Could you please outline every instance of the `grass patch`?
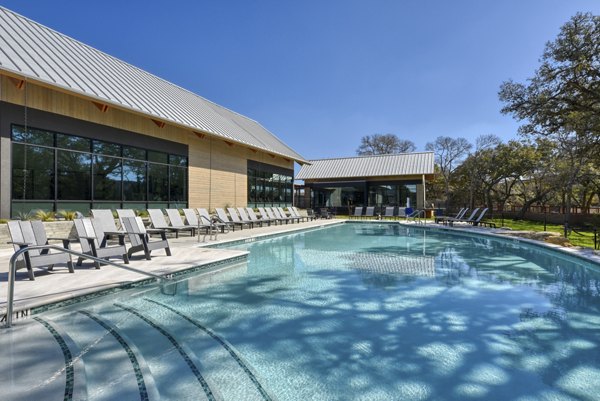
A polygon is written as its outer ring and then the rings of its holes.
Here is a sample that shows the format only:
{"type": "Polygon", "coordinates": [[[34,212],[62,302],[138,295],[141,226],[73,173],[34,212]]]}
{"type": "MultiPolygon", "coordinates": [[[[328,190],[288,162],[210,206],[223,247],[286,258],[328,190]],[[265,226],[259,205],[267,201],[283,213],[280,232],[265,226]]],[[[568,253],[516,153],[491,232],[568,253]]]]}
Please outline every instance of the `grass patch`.
{"type": "MultiPolygon", "coordinates": [[[[525,220],[518,220],[504,219],[504,227],[507,227],[513,230],[522,231],[544,231],[544,225],[542,222],[538,222],[525,220]]],[[[594,249],[594,235],[593,231],[581,232],[583,231],[572,231],[568,236],[569,241],[574,245],[594,249]]],[[[563,225],[551,224],[546,224],[546,231],[559,233],[561,235],[565,234],[563,225]]],[[[497,218],[488,220],[494,222],[498,227],[502,227],[502,219],[497,218]]]]}

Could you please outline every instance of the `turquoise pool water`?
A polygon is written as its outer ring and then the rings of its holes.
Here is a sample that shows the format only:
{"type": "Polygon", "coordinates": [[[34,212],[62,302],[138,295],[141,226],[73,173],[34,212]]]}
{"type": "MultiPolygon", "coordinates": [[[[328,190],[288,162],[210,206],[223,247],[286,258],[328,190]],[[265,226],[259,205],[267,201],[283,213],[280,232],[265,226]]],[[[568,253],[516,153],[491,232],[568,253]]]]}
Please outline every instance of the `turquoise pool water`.
{"type": "Polygon", "coordinates": [[[45,387],[32,386],[28,393],[21,391],[30,381],[12,377],[14,400],[63,399],[62,394],[75,394],[72,399],[105,400],[222,400],[261,401],[436,400],[526,401],[600,400],[600,275],[598,265],[516,241],[390,224],[357,224],[350,223],[234,246],[251,251],[247,262],[157,288],[143,288],[41,315],[28,325],[31,343],[46,345],[33,351],[19,331],[14,333],[16,345],[24,344],[18,354],[26,359],[10,362],[18,366],[36,360],[34,374],[45,361],[52,361],[56,373],[43,381],[53,386],[57,398],[31,396],[36,393],[51,394],[45,387]]]}
{"type": "Polygon", "coordinates": [[[391,225],[344,224],[340,226],[237,246],[251,251],[247,268],[211,282],[189,280],[179,284],[175,295],[156,294],[151,297],[197,319],[231,343],[254,369],[273,394],[280,400],[600,400],[600,276],[595,266],[536,247],[515,242],[391,225]]]}

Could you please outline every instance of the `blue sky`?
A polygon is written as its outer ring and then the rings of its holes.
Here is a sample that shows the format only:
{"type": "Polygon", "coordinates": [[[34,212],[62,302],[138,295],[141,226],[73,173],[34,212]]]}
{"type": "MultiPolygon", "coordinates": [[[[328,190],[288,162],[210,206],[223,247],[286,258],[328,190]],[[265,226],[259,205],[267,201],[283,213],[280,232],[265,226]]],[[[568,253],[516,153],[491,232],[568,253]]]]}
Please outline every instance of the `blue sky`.
{"type": "Polygon", "coordinates": [[[523,81],[535,71],[546,42],[555,39],[561,25],[578,11],[600,13],[600,0],[453,0],[394,0],[390,1],[312,0],[295,1],[269,0],[126,1],[0,0],[1,5],[170,81],[224,106],[257,120],[306,158],[311,159],[354,155],[362,136],[376,133],[392,133],[415,142],[419,151],[440,135],[466,138],[473,142],[480,134],[495,134],[506,140],[516,137],[518,125],[511,117],[501,115],[497,93],[501,82],[510,79],[523,81]]]}

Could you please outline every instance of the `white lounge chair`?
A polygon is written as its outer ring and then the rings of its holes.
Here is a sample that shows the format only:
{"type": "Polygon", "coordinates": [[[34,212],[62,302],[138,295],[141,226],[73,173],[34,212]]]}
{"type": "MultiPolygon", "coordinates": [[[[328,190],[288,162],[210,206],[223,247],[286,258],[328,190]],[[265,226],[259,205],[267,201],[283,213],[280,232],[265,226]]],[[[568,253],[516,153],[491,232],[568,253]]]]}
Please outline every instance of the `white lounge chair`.
{"type": "Polygon", "coordinates": [[[238,207],[237,210],[243,222],[244,221],[248,221],[252,222],[252,225],[257,224],[261,227],[263,226],[263,221],[260,220],[256,218],[255,219],[251,218],[246,209],[242,207],[238,207]]]}
{"type": "Polygon", "coordinates": [[[175,233],[177,239],[180,231],[186,231],[190,232],[193,237],[195,234],[195,227],[177,227],[168,224],[163,213],[161,209],[148,209],[149,217],[153,228],[158,229],[166,230],[175,233]]]}
{"type": "Polygon", "coordinates": [[[282,223],[284,220],[275,216],[273,213],[268,211],[267,208],[263,207],[258,207],[259,213],[261,214],[261,218],[265,219],[266,218],[273,222],[273,220],[276,224],[278,223],[282,223]]]}
{"type": "Polygon", "coordinates": [[[235,208],[229,207],[227,210],[229,214],[231,221],[235,223],[233,224],[237,224],[242,223],[240,224],[243,228],[243,225],[247,225],[249,228],[253,228],[253,222],[247,219],[246,220],[240,219],[240,216],[238,216],[238,213],[235,208]]]}
{"type": "MultiPolygon", "coordinates": [[[[35,245],[48,245],[50,240],[62,240],[64,248],[69,248],[69,238],[47,238],[45,230],[42,221],[8,221],[8,227],[9,233],[11,237],[11,243],[15,251],[35,245]]],[[[74,272],[72,261],[69,254],[53,250],[45,250],[35,249],[25,253],[18,258],[16,264],[16,270],[27,268],[29,280],[35,280],[33,268],[45,267],[51,272],[55,264],[65,263],[70,273],[74,272]]]]}
{"type": "Polygon", "coordinates": [[[125,231],[121,229],[118,229],[116,223],[112,210],[108,209],[92,209],[91,211],[93,218],[98,220],[102,226],[105,232],[119,232],[124,233],[125,231]]]}
{"type": "MultiPolygon", "coordinates": [[[[124,241],[125,232],[119,234],[113,233],[108,233],[104,231],[104,226],[99,219],[82,218],[74,220],[75,229],[81,245],[82,253],[99,258],[121,257],[125,264],[129,263],[127,252],[124,241]],[[119,245],[107,245],[107,236],[111,234],[119,236],[119,245]]],[[[85,258],[79,256],[76,265],[80,266],[85,258]]],[[[96,269],[100,269],[100,263],[94,260],[94,265],[96,269]]]]}
{"type": "MultiPolygon", "coordinates": [[[[178,209],[166,209],[166,212],[169,219],[170,227],[184,231],[190,231],[191,229],[192,236],[195,236],[196,231],[198,227],[195,225],[186,225],[184,222],[178,209]]],[[[160,227],[154,227],[157,228],[162,228],[160,227]]],[[[164,215],[163,218],[164,220],[164,215]]]]}
{"type": "Polygon", "coordinates": [[[288,209],[291,215],[292,216],[298,219],[299,222],[309,221],[309,217],[307,216],[300,215],[296,208],[292,207],[288,207],[288,209]]]}
{"type": "Polygon", "coordinates": [[[166,255],[171,256],[171,251],[166,236],[166,231],[159,229],[146,229],[141,218],[139,217],[124,217],[123,220],[124,227],[130,240],[131,246],[127,253],[129,258],[134,253],[143,251],[147,260],[151,260],[151,251],[159,249],[165,249],[166,255]],[[151,240],[148,233],[156,233],[160,234],[161,238],[160,240],[151,240]]]}
{"type": "Polygon", "coordinates": [[[385,208],[385,212],[383,217],[386,218],[396,218],[395,213],[395,207],[391,206],[393,207],[387,207],[385,208]]]}
{"type": "Polygon", "coordinates": [[[215,208],[215,212],[217,213],[217,216],[221,223],[225,224],[229,227],[231,227],[233,231],[235,231],[235,227],[236,225],[240,227],[243,231],[243,227],[244,223],[240,222],[236,222],[229,219],[223,208],[215,208]]]}
{"type": "Polygon", "coordinates": [[[354,213],[349,217],[353,218],[362,218],[363,208],[364,207],[356,207],[354,209],[354,213]]]}
{"type": "Polygon", "coordinates": [[[308,213],[308,210],[305,210],[306,214],[307,215],[303,215],[299,210],[297,207],[292,207],[291,210],[293,210],[297,216],[304,217],[308,220],[306,221],[311,221],[315,219],[315,216],[308,213]]]}
{"type": "Polygon", "coordinates": [[[229,225],[226,223],[220,221],[210,216],[206,208],[196,208],[197,211],[201,221],[206,225],[208,221],[209,222],[215,227],[220,229],[222,233],[225,233],[225,230],[229,231],[229,225]]]}
{"type": "Polygon", "coordinates": [[[261,224],[261,227],[265,222],[269,227],[272,221],[272,220],[265,216],[260,218],[258,217],[252,208],[248,207],[246,209],[248,215],[250,219],[251,220],[259,224],[261,224]]]}

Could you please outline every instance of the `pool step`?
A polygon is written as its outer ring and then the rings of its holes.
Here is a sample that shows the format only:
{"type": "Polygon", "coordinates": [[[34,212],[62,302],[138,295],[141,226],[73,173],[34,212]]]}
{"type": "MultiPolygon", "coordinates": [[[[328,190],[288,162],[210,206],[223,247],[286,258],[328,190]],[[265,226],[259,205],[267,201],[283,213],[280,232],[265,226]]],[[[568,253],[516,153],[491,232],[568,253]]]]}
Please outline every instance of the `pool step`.
{"type": "Polygon", "coordinates": [[[48,400],[84,400],[88,399],[86,391],[86,377],[81,359],[77,357],[79,350],[77,346],[67,334],[57,325],[43,318],[35,318],[0,332],[0,347],[2,357],[0,363],[1,399],[15,401],[48,400]]]}
{"type": "Polygon", "coordinates": [[[88,306],[84,309],[36,318],[14,328],[0,336],[0,349],[9,350],[6,363],[0,364],[0,382],[7,383],[11,400],[82,400],[99,401],[122,400],[162,401],[177,400],[206,400],[275,401],[251,367],[227,341],[201,323],[171,307],[165,301],[140,299],[99,306],[88,306]]]}
{"type": "MultiPolygon", "coordinates": [[[[110,321],[89,310],[83,310],[78,312],[52,318],[52,324],[62,327],[77,345],[78,351],[75,357],[82,361],[82,366],[86,379],[88,400],[93,401],[126,400],[159,400],[160,398],[151,374],[143,357],[129,338],[118,330],[117,319],[110,321]]],[[[124,314],[119,319],[127,319],[128,315],[124,314]]]]}
{"type": "Polygon", "coordinates": [[[165,302],[158,301],[154,299],[140,299],[135,302],[135,307],[154,319],[162,322],[166,327],[177,327],[177,338],[180,343],[186,345],[199,357],[203,364],[203,371],[210,380],[217,386],[225,400],[264,401],[272,401],[277,400],[267,389],[262,380],[236,349],[217,333],[191,317],[172,307],[165,302]]]}
{"type": "Polygon", "coordinates": [[[125,334],[134,341],[139,350],[145,357],[154,378],[162,400],[171,400],[175,401],[183,399],[218,401],[223,400],[216,386],[207,379],[202,371],[202,364],[195,354],[186,345],[179,342],[177,336],[169,326],[163,322],[156,321],[139,310],[127,305],[118,303],[113,306],[113,310],[104,310],[102,316],[112,320],[114,315],[128,314],[129,318],[118,326],[120,332],[125,334]],[[186,394],[188,398],[182,398],[182,394],[186,394]]]}

